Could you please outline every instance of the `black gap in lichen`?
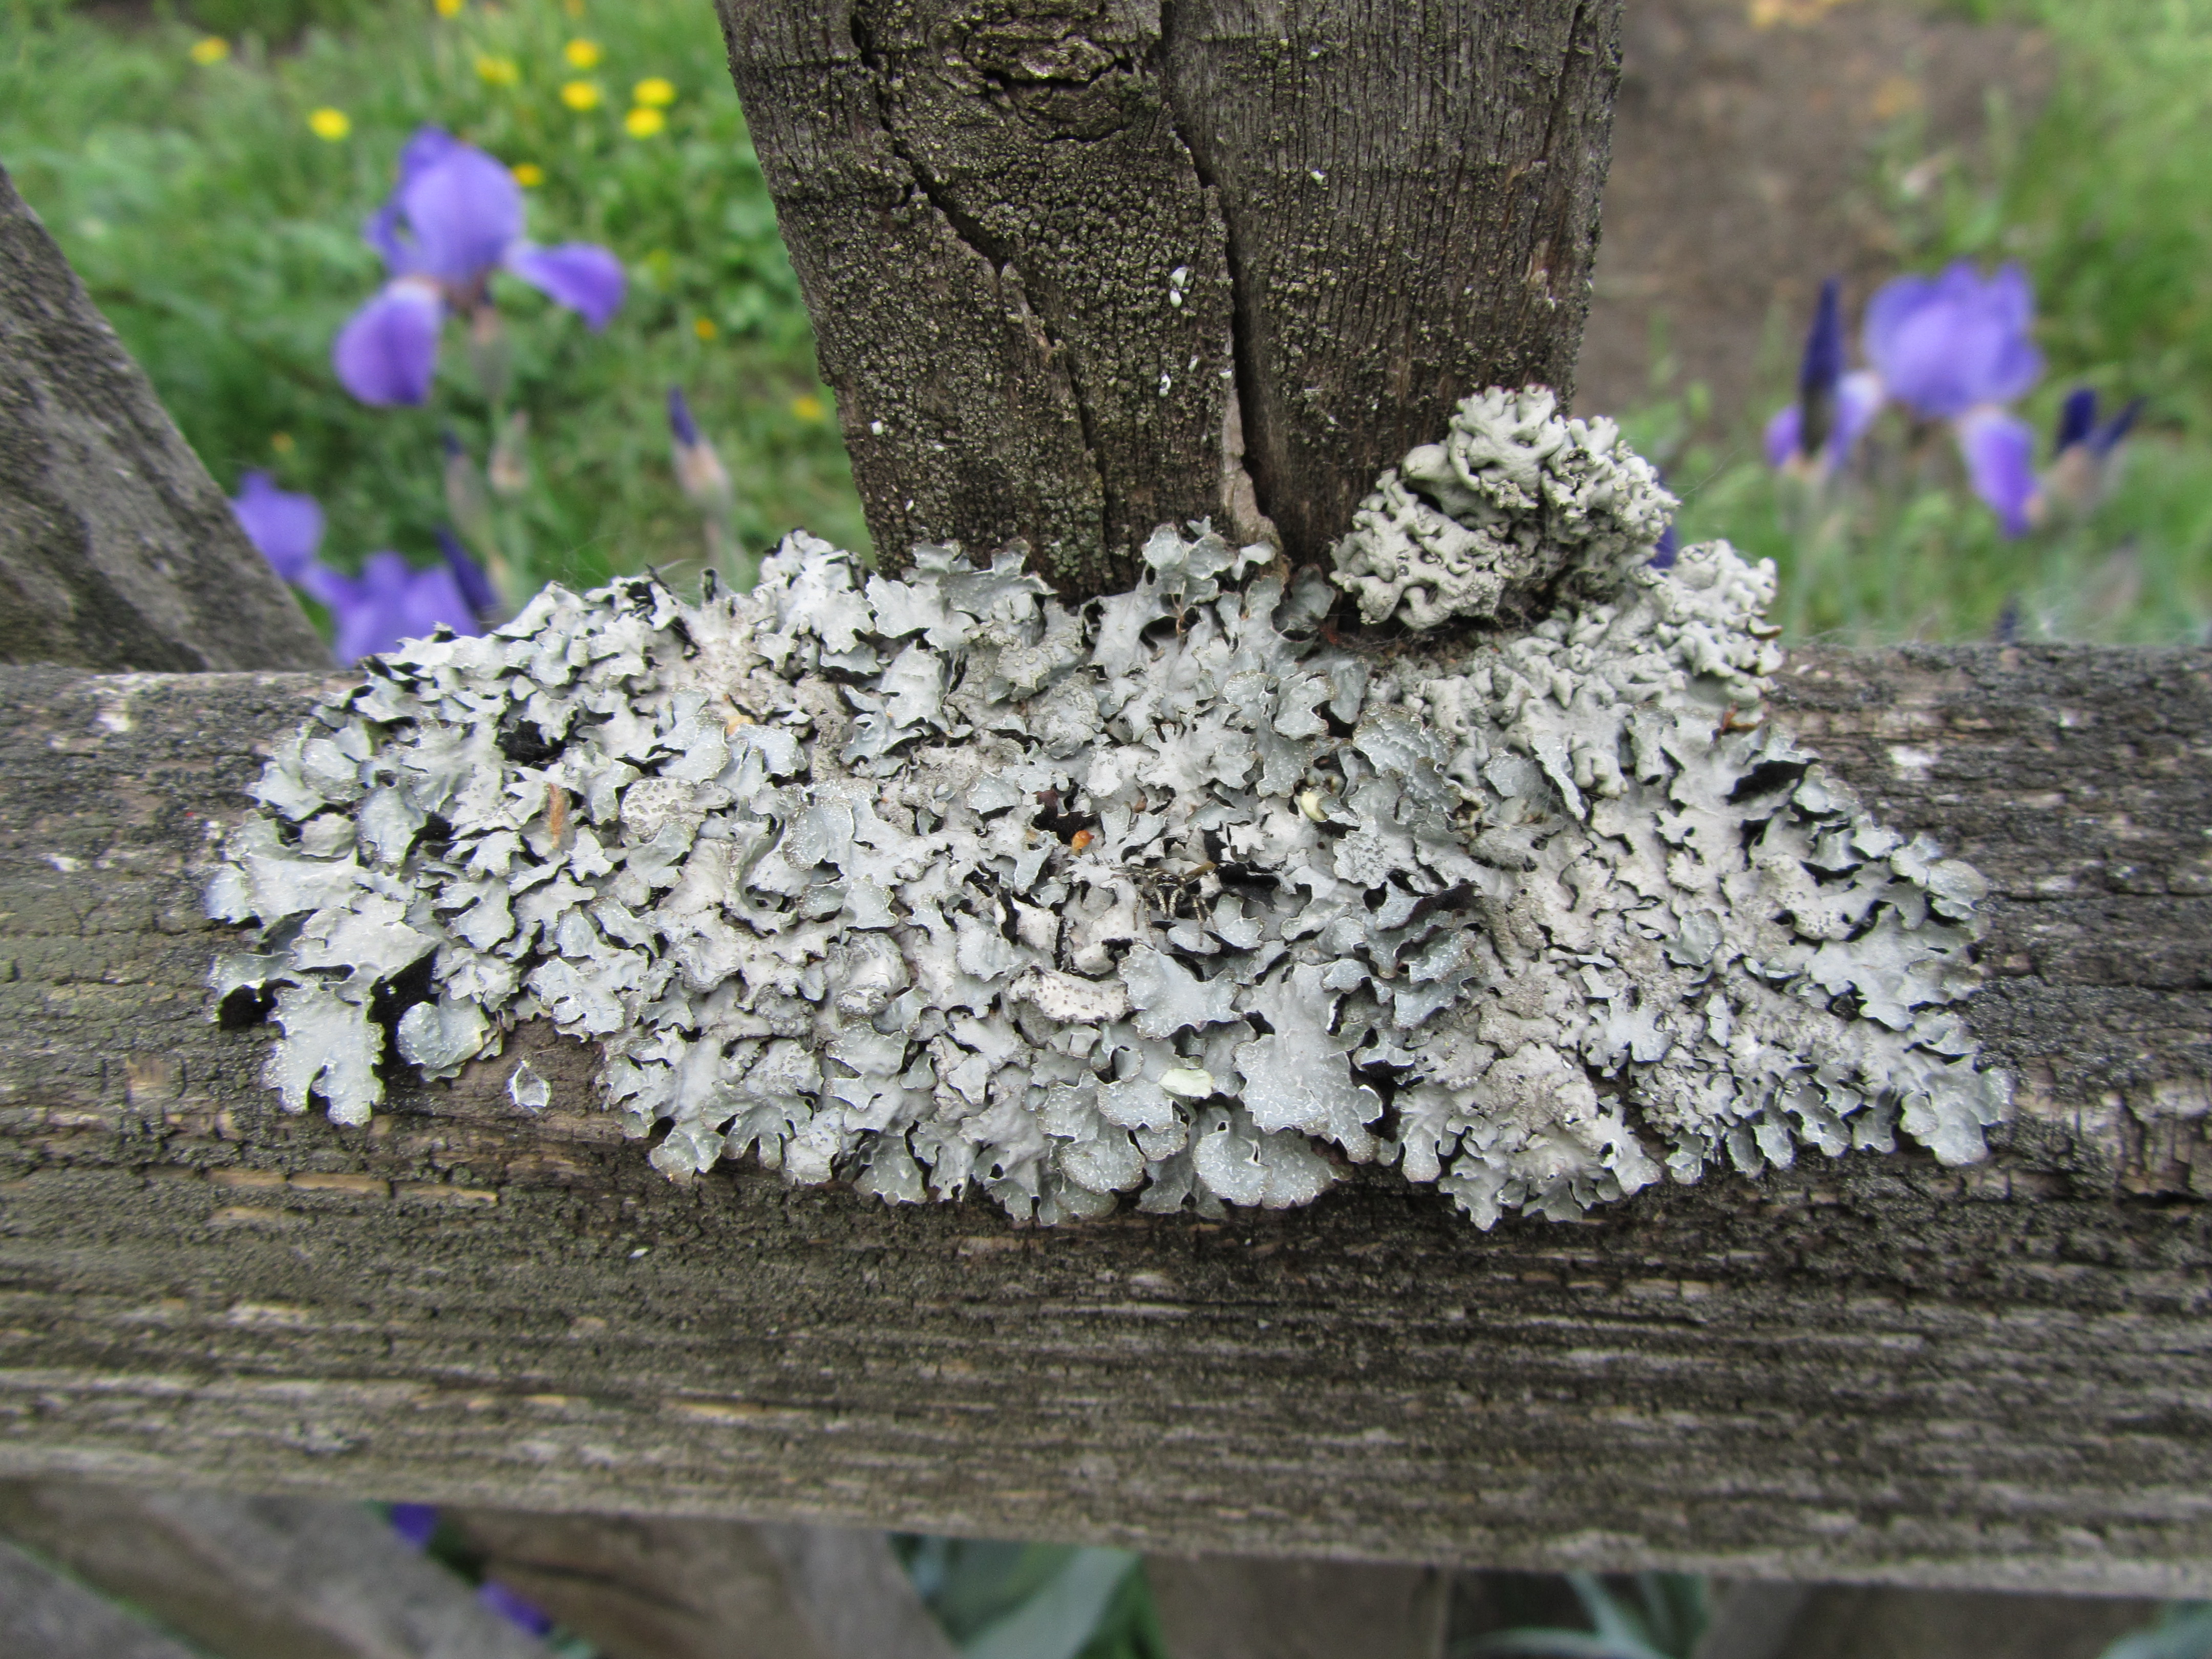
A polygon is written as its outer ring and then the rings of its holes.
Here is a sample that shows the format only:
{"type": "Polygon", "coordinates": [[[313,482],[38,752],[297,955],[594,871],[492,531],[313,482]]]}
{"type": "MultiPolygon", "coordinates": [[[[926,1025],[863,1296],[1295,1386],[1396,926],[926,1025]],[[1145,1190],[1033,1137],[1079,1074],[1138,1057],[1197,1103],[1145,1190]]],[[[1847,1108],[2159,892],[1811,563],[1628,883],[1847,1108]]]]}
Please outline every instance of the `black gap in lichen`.
{"type": "Polygon", "coordinates": [[[1808,769],[1808,763],[1767,758],[1759,762],[1739,779],[1726,798],[1732,805],[1778,791],[1800,781],[1808,769]]]}
{"type": "Polygon", "coordinates": [[[228,993],[218,1006],[216,1022],[220,1030],[229,1031],[248,1029],[265,1022],[273,1012],[276,1005],[276,995],[273,990],[241,986],[228,993]]]}
{"type": "Polygon", "coordinates": [[[389,1074],[393,1067],[407,1074],[414,1070],[397,1060],[396,1033],[400,1018],[415,1005],[432,1000],[434,994],[433,972],[436,953],[428,952],[374,986],[368,1007],[368,1020],[381,1029],[386,1038],[384,1058],[379,1067],[389,1074]]]}
{"type": "Polygon", "coordinates": [[[566,738],[549,738],[538,722],[512,712],[501,723],[496,741],[503,757],[513,764],[541,769],[561,754],[567,745],[566,738]]]}

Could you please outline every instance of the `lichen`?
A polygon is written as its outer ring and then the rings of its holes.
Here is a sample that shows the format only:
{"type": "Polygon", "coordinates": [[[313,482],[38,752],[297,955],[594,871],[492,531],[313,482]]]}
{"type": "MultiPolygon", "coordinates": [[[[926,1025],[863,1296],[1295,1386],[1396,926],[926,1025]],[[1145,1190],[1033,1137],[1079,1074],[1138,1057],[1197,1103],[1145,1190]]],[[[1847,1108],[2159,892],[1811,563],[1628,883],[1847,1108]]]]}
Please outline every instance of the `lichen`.
{"type": "Polygon", "coordinates": [[[1443,442],[1416,447],[1384,475],[1355,513],[1352,530],[1333,550],[1335,583],[1356,599],[1362,620],[1371,626],[1392,619],[1418,631],[1459,618],[1486,622],[1537,615],[1561,603],[1619,594],[1630,570],[1646,561],[1679,504],[1661,488],[1656,470],[1629,449],[1612,420],[1563,420],[1551,390],[1534,386],[1518,392],[1498,389],[1465,400],[1454,413],[1443,442]]]}
{"type": "MultiPolygon", "coordinates": [[[[1972,1159],[2008,1098],[1960,1020],[1981,882],[1971,869],[1873,822],[1845,787],[1764,716],[1771,573],[1714,544],[1648,567],[1656,487],[1605,428],[1557,422],[1543,398],[1495,393],[1464,406],[1450,443],[1407,458],[1431,512],[1514,554],[1497,593],[1562,595],[1531,631],[1451,649],[1411,641],[1382,661],[1324,642],[1329,586],[1195,526],[1155,533],[1138,588],[1069,611],[1011,553],[985,565],[930,547],[896,580],[800,532],[768,559],[757,589],[687,603],[648,577],[578,596],[555,587],[488,638],[433,638],[382,658],[277,750],[209,890],[213,915],[258,927],[256,949],[217,962],[215,993],[273,988],[279,1025],[265,1079],[294,1111],[319,1092],[335,1120],[361,1122],[382,1097],[386,1042],[430,1079],[496,1054],[516,1022],[540,1017],[601,1047],[600,1099],[672,1176],[750,1156],[799,1183],[842,1179],[892,1201],[987,1189],[1014,1215],[1050,1221],[1109,1211],[1308,1203],[1360,1162],[1443,1186],[1482,1227],[1516,1207],[1563,1218],[1656,1182],[1892,1144],[1899,1127],[1951,1164],[1972,1159]]],[[[1379,618],[1474,613],[1400,587],[1379,618]]],[[[518,1065],[507,1081],[518,1110],[548,1103],[545,1079],[518,1065]]]]}

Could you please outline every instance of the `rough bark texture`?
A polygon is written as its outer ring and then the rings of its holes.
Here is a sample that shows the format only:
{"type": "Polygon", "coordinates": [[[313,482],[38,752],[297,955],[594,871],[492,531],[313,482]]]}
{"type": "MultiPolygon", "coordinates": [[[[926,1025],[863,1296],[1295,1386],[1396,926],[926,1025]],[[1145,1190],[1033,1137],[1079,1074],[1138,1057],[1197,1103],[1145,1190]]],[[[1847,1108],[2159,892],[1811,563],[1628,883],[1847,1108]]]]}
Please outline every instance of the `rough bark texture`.
{"type": "Polygon", "coordinates": [[[1173,1659],[1442,1659],[1449,1603],[1449,1576],[1434,1568],[1315,1561],[1255,1561],[1214,1557],[1183,1558],[1153,1556],[1145,1563],[1167,1650],[1173,1659]]]}
{"type": "Polygon", "coordinates": [[[2155,1601],[2119,1597],[2067,1597],[1883,1589],[1831,1585],[1806,1588],[1802,1608],[1772,1654],[1776,1659],[1954,1659],[1971,1655],[2003,1656],[2005,1659],[2097,1659],[2112,1642],[2152,1624],[2160,1610],[2155,1601]]]}
{"type": "Polygon", "coordinates": [[[881,1532],[633,1516],[545,1515],[520,1510],[461,1508],[441,1516],[482,1559],[484,1573],[526,1596],[613,1659],[955,1659],[955,1650],[935,1622],[881,1532]]]}
{"type": "Polygon", "coordinates": [[[1492,383],[1570,385],[1588,290],[1618,52],[1619,0],[1407,6],[1396,0],[1312,0],[1255,8],[1225,0],[720,0],[732,66],[812,319],[880,557],[901,564],[913,543],[952,538],[980,549],[1024,538],[1064,591],[1089,594],[1127,586],[1144,538],[1161,521],[1207,515],[1251,535],[1270,513],[1294,559],[1320,557],[1380,470],[1441,430],[1453,402],[1492,383]]]}
{"type": "MultiPolygon", "coordinates": [[[[1712,1586],[1709,1623],[1698,1641],[1691,1659],[1782,1659],[1790,1651],[1789,1638],[1811,1592],[1808,1586],[1796,1583],[1753,1580],[1712,1586]]],[[[1910,1590],[1885,1589],[1869,1593],[1896,1595],[1917,1594],[1910,1590]]]]}
{"type": "Polygon", "coordinates": [[[200,981],[217,939],[198,905],[209,821],[236,816],[265,741],[299,720],[319,679],[0,673],[0,1468],[545,1508],[813,1519],[1215,1551],[1532,1566],[1671,1565],[1740,1574],[2202,1595],[2212,1590],[2212,1451],[2203,1391],[2212,1330],[2212,1157],[2205,1140],[2212,1018],[2212,654],[1990,647],[1801,655],[1776,701],[1893,825],[1932,832],[1988,873],[1999,896],[1975,1020],[1992,1052],[2021,1070],[2021,1113],[1989,1164],[1948,1172],[1916,1156],[1808,1158],[1777,1178],[1656,1188],[1571,1227],[1522,1219],[1479,1234],[1439,1197],[1372,1171],[1307,1211],[1018,1231],[983,1203],[902,1210],[744,1170],[670,1185],[591,1103],[591,1054],[537,1030],[519,1036],[556,1094],[535,1121],[507,1105],[500,1062],[439,1087],[409,1086],[364,1130],[281,1115],[255,1081],[268,1028],[208,1024],[200,981]]]}
{"type": "Polygon", "coordinates": [[[319,667],[330,659],[295,601],[240,531],[226,502],[40,223],[0,169],[0,663],[51,662],[165,672],[319,667]]]}
{"type": "Polygon", "coordinates": [[[82,1585],[9,1544],[0,1542],[0,1647],[14,1659],[200,1659],[189,1650],[138,1621],[82,1585]]]}
{"type": "Polygon", "coordinates": [[[0,1534],[51,1559],[88,1583],[145,1612],[220,1659],[548,1659],[544,1645],[478,1602],[470,1583],[404,1542],[378,1514],[363,1505],[290,1498],[238,1498],[210,1492],[154,1492],[75,1481],[0,1481],[0,1534]]]}

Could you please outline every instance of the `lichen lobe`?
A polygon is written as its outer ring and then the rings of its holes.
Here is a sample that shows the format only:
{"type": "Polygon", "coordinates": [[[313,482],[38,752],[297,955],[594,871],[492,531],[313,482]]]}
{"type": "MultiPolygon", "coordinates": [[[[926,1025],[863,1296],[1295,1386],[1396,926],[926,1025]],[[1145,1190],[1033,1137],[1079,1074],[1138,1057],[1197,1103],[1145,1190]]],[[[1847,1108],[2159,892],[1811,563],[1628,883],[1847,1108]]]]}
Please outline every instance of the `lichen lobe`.
{"type": "MultiPolygon", "coordinates": [[[[1511,441],[1418,449],[1367,504],[1404,495],[1487,550],[1444,585],[1383,576],[1366,507],[1335,575],[1378,620],[1503,614],[1546,592],[1556,607],[1528,633],[1449,650],[1413,640],[1382,666],[1322,640],[1329,586],[1312,572],[1291,583],[1200,526],[1154,534],[1138,588],[1070,612],[1012,555],[984,566],[939,547],[896,581],[799,532],[767,562],[759,588],[688,604],[647,578],[580,597],[553,588],[491,637],[425,641],[381,659],[278,751],[209,890],[212,914],[259,928],[256,949],[217,962],[215,991],[273,987],[280,1026],[265,1077],[287,1107],[360,1122],[383,1096],[372,995],[404,975],[428,988],[395,1018],[398,1053],[428,1077],[449,1076],[533,1017],[602,1046],[601,1097],[672,1176],[750,1155],[799,1183],[844,1179],[892,1201],[987,1189],[1014,1215],[1051,1222],[1109,1211],[1307,1203],[1362,1161],[1443,1186],[1485,1228],[1514,1208],[1564,1218],[1657,1181],[1917,1139],[1948,1163],[1971,1161],[2009,1103],[2004,1077],[1979,1068],[1957,1005],[1972,989],[1978,875],[1872,820],[1847,789],[1763,715],[1773,574],[1716,544],[1650,567],[1666,500],[1611,432],[1561,422],[1536,393],[1492,393],[1463,405],[1453,441],[1503,423],[1511,441]]],[[[517,1108],[545,1104],[544,1080],[517,1071],[517,1108]]]]}

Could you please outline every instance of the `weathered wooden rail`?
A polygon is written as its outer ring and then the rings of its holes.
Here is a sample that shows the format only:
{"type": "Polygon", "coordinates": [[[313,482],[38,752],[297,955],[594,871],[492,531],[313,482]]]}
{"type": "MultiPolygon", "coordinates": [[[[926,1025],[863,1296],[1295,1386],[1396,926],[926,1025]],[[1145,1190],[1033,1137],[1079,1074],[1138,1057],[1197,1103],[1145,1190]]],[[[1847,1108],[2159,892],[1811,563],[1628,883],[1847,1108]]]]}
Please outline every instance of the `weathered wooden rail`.
{"type": "Polygon", "coordinates": [[[210,1024],[202,978],[220,935],[198,908],[209,824],[236,816],[267,744],[327,681],[310,675],[96,676],[61,669],[0,668],[0,1472],[594,1510],[835,1520],[1186,1549],[1331,1553],[1489,1565],[1681,1565],[1745,1575],[2212,1595],[2212,653],[1993,647],[1799,654],[1784,678],[1780,711],[1901,828],[1929,830],[1984,870],[2000,894],[1973,1018],[1984,1042],[2021,1075],[2020,1111],[1987,1165],[1948,1172],[1919,1156],[1810,1158],[1779,1177],[1656,1189],[1570,1227],[1523,1219],[1479,1234],[1435,1194],[1372,1174],[1302,1212],[1018,1231],[984,1203],[901,1210],[748,1171],[668,1184],[591,1104],[588,1052],[539,1030],[522,1034],[556,1098],[534,1121],[506,1103],[501,1065],[397,1097],[366,1130],[281,1115],[255,1081],[268,1028],[210,1024]]]}

